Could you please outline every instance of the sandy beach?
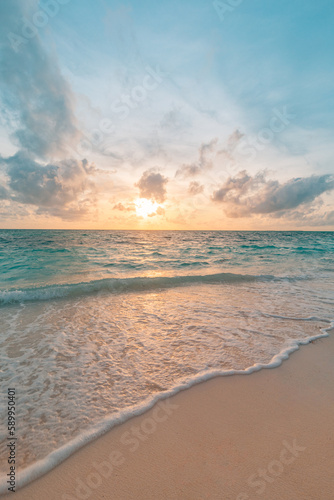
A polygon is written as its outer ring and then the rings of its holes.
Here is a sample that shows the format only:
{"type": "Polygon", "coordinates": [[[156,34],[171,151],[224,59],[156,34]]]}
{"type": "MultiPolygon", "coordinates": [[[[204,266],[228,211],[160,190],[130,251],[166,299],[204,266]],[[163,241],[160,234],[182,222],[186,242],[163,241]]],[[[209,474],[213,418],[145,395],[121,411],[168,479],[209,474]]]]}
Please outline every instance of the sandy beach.
{"type": "MultiPolygon", "coordinates": [[[[244,500],[261,498],[273,500],[331,500],[334,489],[334,460],[333,431],[334,401],[334,338],[332,334],[302,347],[278,368],[266,369],[244,376],[219,377],[195,386],[157,405],[149,411],[122,424],[80,450],[49,473],[15,493],[16,500],[65,500],[82,499],[157,500],[168,499],[205,500],[244,500]]],[[[13,498],[11,493],[2,498],[13,498]]]]}

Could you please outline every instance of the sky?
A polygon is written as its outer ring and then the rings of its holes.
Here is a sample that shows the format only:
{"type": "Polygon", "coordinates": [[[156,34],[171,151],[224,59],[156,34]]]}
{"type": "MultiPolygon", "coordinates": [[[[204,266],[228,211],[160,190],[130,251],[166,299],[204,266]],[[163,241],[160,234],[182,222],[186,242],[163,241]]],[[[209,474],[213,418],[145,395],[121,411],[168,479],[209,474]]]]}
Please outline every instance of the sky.
{"type": "Polygon", "coordinates": [[[0,228],[234,230],[334,230],[333,110],[334,3],[330,0],[281,0],[275,3],[264,0],[191,0],[160,2],[149,0],[119,2],[110,0],[0,0],[0,228]]]}

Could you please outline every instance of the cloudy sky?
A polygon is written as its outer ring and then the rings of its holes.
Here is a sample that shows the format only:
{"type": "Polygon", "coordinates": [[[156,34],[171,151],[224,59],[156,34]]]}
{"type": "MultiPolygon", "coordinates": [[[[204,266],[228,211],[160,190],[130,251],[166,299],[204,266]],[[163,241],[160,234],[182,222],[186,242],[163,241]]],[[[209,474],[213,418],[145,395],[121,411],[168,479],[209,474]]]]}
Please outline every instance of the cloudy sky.
{"type": "Polygon", "coordinates": [[[334,229],[333,57],[334,41],[334,4],[329,0],[281,0],[275,3],[264,0],[229,0],[223,1],[191,0],[158,2],[151,0],[130,0],[123,3],[113,0],[0,0],[0,228],[184,229],[334,229]]]}

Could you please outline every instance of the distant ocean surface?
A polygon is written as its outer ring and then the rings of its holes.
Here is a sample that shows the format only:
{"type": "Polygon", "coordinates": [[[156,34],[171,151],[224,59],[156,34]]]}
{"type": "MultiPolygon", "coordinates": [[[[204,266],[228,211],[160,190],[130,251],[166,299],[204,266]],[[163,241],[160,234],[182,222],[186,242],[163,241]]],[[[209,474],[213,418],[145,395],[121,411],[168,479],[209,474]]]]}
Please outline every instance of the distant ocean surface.
{"type": "MultiPolygon", "coordinates": [[[[276,366],[300,344],[322,335],[334,325],[334,232],[126,231],[0,230],[0,364],[2,393],[6,395],[9,387],[16,388],[19,476],[23,482],[49,469],[84,443],[117,423],[150,406],[158,399],[206,378],[241,371],[249,373],[265,365],[276,366]]],[[[1,457],[7,456],[7,407],[1,406],[1,457]]],[[[3,487],[8,466],[2,459],[0,472],[3,487]]]]}

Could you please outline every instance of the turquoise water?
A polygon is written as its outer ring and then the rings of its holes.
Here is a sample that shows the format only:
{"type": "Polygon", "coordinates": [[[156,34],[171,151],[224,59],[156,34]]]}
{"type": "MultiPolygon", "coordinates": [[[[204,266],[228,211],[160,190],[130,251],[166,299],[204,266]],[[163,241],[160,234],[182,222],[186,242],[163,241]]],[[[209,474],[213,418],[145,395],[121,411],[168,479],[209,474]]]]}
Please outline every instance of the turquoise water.
{"type": "Polygon", "coordinates": [[[69,285],[93,282],[104,279],[119,279],[133,277],[174,276],[220,274],[226,272],[245,274],[311,278],[319,272],[326,274],[333,272],[334,246],[334,238],[331,232],[215,232],[131,231],[76,231],[0,230],[0,254],[1,276],[0,287],[2,303],[6,303],[11,291],[34,289],[63,284],[69,285]]]}
{"type": "MultiPolygon", "coordinates": [[[[1,317],[0,334],[2,389],[15,386],[18,394],[18,416],[20,439],[20,466],[22,482],[51,467],[89,439],[111,427],[116,422],[148,407],[158,398],[216,374],[232,373],[236,371],[250,372],[264,365],[276,366],[291,351],[330,328],[334,319],[334,232],[114,231],[0,230],[0,311],[1,317]]],[[[5,453],[6,427],[1,427],[1,452],[5,453]]]]}

